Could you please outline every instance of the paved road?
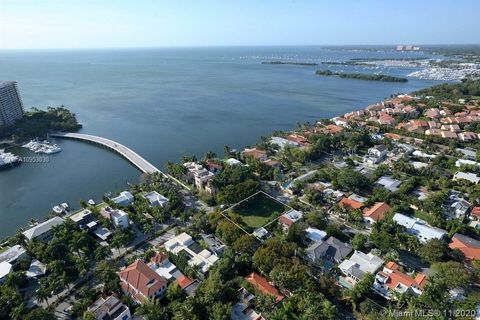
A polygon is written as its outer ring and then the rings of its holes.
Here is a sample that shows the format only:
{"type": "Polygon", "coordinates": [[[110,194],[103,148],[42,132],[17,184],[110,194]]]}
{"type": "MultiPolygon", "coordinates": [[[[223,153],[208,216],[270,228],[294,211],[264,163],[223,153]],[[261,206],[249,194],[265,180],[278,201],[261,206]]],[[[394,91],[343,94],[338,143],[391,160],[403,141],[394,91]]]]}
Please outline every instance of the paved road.
{"type": "Polygon", "coordinates": [[[117,142],[101,137],[92,135],[75,133],[55,133],[49,135],[53,137],[63,138],[67,138],[86,141],[96,143],[104,146],[118,153],[125,158],[134,165],[141,171],[145,173],[149,173],[162,172],[142,157],[135,152],[129,148],[117,142]]]}
{"type": "Polygon", "coordinates": [[[161,173],[163,176],[172,180],[184,188],[190,191],[189,187],[179,180],[170,175],[163,172],[157,168],[145,159],[129,148],[124,145],[112,140],[105,138],[97,136],[85,134],[75,133],[51,133],[50,136],[60,138],[66,138],[89,142],[95,143],[103,146],[109,149],[114,151],[119,154],[130,162],[141,171],[148,174],[155,173],[161,173]]]}

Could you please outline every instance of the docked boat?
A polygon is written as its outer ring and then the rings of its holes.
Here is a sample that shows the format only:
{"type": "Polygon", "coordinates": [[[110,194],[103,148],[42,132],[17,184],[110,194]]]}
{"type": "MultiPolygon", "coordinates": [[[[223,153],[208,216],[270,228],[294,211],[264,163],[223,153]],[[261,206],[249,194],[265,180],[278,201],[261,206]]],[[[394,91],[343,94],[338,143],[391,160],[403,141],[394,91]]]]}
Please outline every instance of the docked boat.
{"type": "Polygon", "coordinates": [[[36,139],[35,139],[21,146],[28,149],[33,152],[37,153],[50,154],[58,153],[58,152],[62,151],[61,147],[56,144],[51,144],[49,141],[45,140],[41,142],[36,139]]]}
{"type": "Polygon", "coordinates": [[[9,168],[20,164],[22,162],[21,161],[20,157],[17,156],[12,153],[8,152],[6,152],[2,149],[0,149],[0,169],[9,168]]]}
{"type": "Polygon", "coordinates": [[[60,204],[60,206],[63,210],[68,212],[69,211],[69,207],[68,203],[64,203],[60,204]]]}
{"type": "Polygon", "coordinates": [[[92,206],[94,206],[96,204],[94,200],[92,199],[90,199],[90,201],[89,199],[87,203],[92,206]]]}
{"type": "Polygon", "coordinates": [[[57,205],[52,208],[52,210],[56,213],[61,214],[65,214],[69,212],[69,205],[67,203],[64,203],[57,205]]]}
{"type": "Polygon", "coordinates": [[[60,147],[56,144],[51,145],[48,149],[47,147],[43,152],[46,154],[52,154],[57,153],[62,151],[61,147],[60,147]]]}
{"type": "Polygon", "coordinates": [[[54,206],[52,209],[55,213],[62,214],[63,212],[63,210],[60,206],[56,205],[58,206],[54,206]]]}

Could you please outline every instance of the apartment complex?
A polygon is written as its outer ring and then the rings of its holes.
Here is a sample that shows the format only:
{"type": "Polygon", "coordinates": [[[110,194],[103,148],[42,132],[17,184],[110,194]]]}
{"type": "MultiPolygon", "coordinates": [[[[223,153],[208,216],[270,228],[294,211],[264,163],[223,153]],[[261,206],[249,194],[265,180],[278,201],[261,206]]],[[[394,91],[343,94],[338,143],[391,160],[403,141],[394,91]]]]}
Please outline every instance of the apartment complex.
{"type": "Polygon", "coordinates": [[[5,126],[14,124],[17,120],[21,119],[24,113],[23,104],[19,94],[16,82],[12,81],[0,81],[0,126],[5,126]]]}

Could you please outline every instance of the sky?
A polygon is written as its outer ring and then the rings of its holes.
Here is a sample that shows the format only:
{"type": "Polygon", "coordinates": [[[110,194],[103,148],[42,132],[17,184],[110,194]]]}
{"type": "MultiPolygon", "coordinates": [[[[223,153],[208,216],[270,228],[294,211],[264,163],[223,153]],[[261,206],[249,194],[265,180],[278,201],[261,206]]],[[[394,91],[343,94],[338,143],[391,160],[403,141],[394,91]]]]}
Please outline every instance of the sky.
{"type": "Polygon", "coordinates": [[[439,44],[480,44],[480,38],[480,1],[475,0],[253,0],[0,0],[0,49],[84,48],[142,47],[227,46],[256,45],[324,45],[439,44]]]}

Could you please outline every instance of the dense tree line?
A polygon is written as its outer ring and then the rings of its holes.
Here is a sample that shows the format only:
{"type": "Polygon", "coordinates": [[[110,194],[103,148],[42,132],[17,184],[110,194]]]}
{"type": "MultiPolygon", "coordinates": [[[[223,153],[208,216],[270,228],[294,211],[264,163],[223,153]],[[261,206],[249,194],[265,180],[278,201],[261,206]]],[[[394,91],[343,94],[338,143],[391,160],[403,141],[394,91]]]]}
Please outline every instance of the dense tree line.
{"type": "Polygon", "coordinates": [[[0,128],[0,138],[11,137],[19,141],[40,137],[45,137],[49,132],[56,131],[74,132],[79,130],[83,126],[77,122],[75,114],[70,111],[64,106],[58,107],[48,107],[47,110],[42,110],[34,108],[30,111],[25,113],[24,117],[13,125],[11,126],[0,128]]]}

